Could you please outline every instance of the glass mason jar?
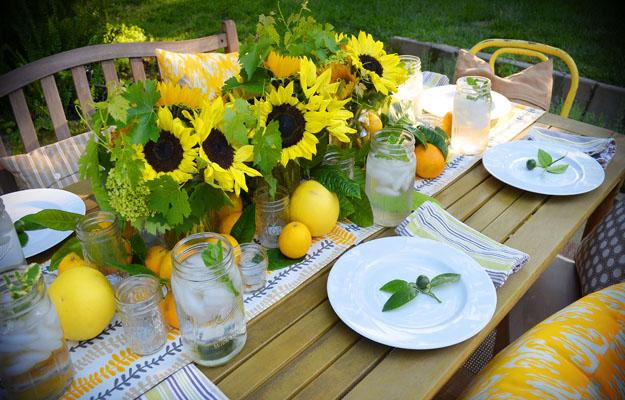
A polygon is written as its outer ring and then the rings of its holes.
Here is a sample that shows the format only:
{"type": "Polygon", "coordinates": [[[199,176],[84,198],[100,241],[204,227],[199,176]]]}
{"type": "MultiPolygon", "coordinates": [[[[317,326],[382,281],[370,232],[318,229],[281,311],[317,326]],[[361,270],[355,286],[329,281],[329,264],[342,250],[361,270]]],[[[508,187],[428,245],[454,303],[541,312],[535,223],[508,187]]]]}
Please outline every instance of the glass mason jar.
{"type": "Polygon", "coordinates": [[[396,226],[411,212],[416,168],[416,158],[414,153],[415,145],[415,140],[412,134],[402,129],[382,129],[374,134],[371,141],[371,149],[367,157],[366,170],[366,183],[365,190],[371,204],[375,223],[380,225],[389,227],[396,226]]]}
{"type": "Polygon", "coordinates": [[[473,155],[482,153],[486,149],[488,145],[490,122],[490,116],[492,104],[491,91],[491,82],[488,78],[477,76],[466,76],[458,79],[456,83],[456,93],[454,98],[451,143],[452,151],[457,154],[473,155]]]}
{"type": "Polygon", "coordinates": [[[289,221],[289,195],[287,191],[284,187],[278,186],[274,198],[270,198],[268,189],[265,187],[259,189],[255,192],[254,199],[256,206],[256,230],[260,243],[267,248],[277,248],[279,236],[283,228],[289,221]]]}
{"type": "Polygon", "coordinates": [[[268,261],[268,257],[266,249],[262,246],[255,243],[243,243],[236,247],[234,251],[240,253],[240,257],[239,268],[242,276],[244,291],[246,293],[261,289],[265,285],[267,277],[268,261]]]}
{"type": "Polygon", "coordinates": [[[0,199],[0,271],[12,269],[25,264],[26,263],[22,248],[20,243],[12,220],[6,211],[2,199],[0,199]]]}
{"type": "Polygon", "coordinates": [[[0,283],[0,378],[11,399],[54,399],[59,397],[72,382],[73,374],[70,357],[63,337],[63,333],[56,309],[48,297],[42,275],[26,295],[16,299],[12,298],[4,277],[11,279],[16,268],[2,273],[0,283]]]}
{"type": "Polygon", "coordinates": [[[164,321],[162,308],[163,292],[159,279],[154,276],[145,274],[140,274],[125,278],[115,291],[115,298],[127,342],[134,353],[141,355],[148,355],[156,352],[164,346],[167,340],[167,328],[164,321]]]}
{"type": "Polygon", "coordinates": [[[122,237],[116,214],[104,211],[96,211],[88,214],[81,218],[77,224],[76,230],[76,234],[81,244],[83,255],[85,260],[95,265],[104,274],[124,275],[117,269],[110,266],[115,263],[126,264],[130,262],[131,255],[128,246],[122,237]]]}
{"type": "Polygon", "coordinates": [[[328,150],[324,156],[322,163],[324,165],[334,165],[338,166],[341,170],[345,171],[347,175],[350,179],[353,179],[354,175],[355,161],[353,157],[342,157],[338,151],[328,150]]]}
{"type": "Polygon", "coordinates": [[[171,281],[182,338],[185,350],[196,363],[207,366],[216,366],[224,364],[240,352],[246,341],[246,324],[242,296],[242,282],[240,273],[234,262],[234,252],[232,246],[223,236],[212,233],[198,233],[189,236],[178,242],[172,251],[174,269],[171,281]],[[223,255],[222,261],[207,266],[201,254],[210,244],[221,243],[223,255]]]}
{"type": "Polygon", "coordinates": [[[400,59],[407,71],[408,79],[397,87],[397,92],[392,96],[394,103],[393,108],[395,113],[398,112],[403,116],[407,117],[414,122],[421,116],[422,112],[421,99],[423,91],[423,76],[421,70],[421,62],[419,57],[408,55],[400,55],[400,59]]]}

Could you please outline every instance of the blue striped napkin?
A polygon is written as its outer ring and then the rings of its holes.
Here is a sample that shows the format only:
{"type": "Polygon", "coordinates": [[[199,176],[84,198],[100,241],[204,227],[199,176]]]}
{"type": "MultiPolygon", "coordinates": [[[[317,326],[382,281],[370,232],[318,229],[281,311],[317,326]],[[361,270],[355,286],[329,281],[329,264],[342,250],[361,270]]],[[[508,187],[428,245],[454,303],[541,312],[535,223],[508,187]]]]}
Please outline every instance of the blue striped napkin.
{"type": "Polygon", "coordinates": [[[431,87],[449,85],[449,78],[445,75],[438,73],[430,71],[423,71],[422,75],[423,77],[423,85],[424,89],[433,88],[431,87]]]}
{"type": "Polygon", "coordinates": [[[541,128],[531,128],[526,138],[528,140],[538,140],[554,142],[564,147],[570,148],[571,150],[584,152],[593,158],[605,169],[613,157],[616,152],[616,142],[614,138],[602,138],[582,136],[541,128]]]}
{"type": "Polygon", "coordinates": [[[499,243],[477,231],[458,220],[439,206],[429,200],[423,203],[396,228],[397,235],[406,236],[416,236],[436,240],[447,244],[464,252],[480,264],[486,271],[497,288],[503,285],[509,276],[521,268],[530,259],[527,254],[499,243]]]}
{"type": "Polygon", "coordinates": [[[167,400],[171,399],[194,400],[200,400],[204,399],[215,400],[228,400],[228,397],[223,394],[214,383],[212,383],[192,362],[171,375],[147,392],[136,399],[141,400],[167,400]]]}

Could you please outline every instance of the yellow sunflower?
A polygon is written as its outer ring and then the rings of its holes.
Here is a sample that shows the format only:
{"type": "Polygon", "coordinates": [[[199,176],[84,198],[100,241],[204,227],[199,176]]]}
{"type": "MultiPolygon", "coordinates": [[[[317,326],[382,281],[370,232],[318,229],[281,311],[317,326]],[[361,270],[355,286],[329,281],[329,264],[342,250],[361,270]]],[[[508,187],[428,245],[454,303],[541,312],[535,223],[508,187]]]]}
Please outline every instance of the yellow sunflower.
{"type": "Polygon", "coordinates": [[[181,184],[192,178],[192,174],[196,172],[195,159],[197,154],[195,138],[191,135],[192,129],[185,127],[178,117],[174,119],[168,107],[160,107],[157,114],[158,120],[159,136],[156,141],[149,141],[144,145],[135,145],[135,150],[138,158],[144,161],[143,175],[145,180],[151,180],[165,174],[169,175],[177,182],[181,184]]]}
{"type": "Polygon", "coordinates": [[[353,35],[346,45],[346,51],[350,58],[352,63],[360,73],[360,75],[371,81],[377,91],[385,95],[396,91],[398,85],[404,82],[407,78],[407,74],[404,68],[401,66],[399,56],[395,54],[387,54],[383,48],[383,43],[379,41],[375,41],[371,35],[361,31],[356,39],[353,35]]]}
{"type": "Polygon", "coordinates": [[[267,57],[264,63],[266,68],[270,70],[273,73],[274,77],[280,79],[289,77],[298,73],[300,68],[300,57],[286,56],[281,55],[274,51],[271,51],[267,57]]]}
{"type": "Polygon", "coordinates": [[[356,76],[352,74],[350,66],[342,63],[333,63],[328,66],[332,71],[331,76],[331,83],[339,83],[339,87],[336,94],[338,99],[345,99],[350,97],[355,85],[357,80],[356,76]]]}
{"type": "Polygon", "coordinates": [[[194,115],[191,120],[199,140],[199,157],[207,164],[203,174],[206,182],[214,186],[219,187],[226,191],[235,192],[238,197],[241,189],[247,192],[246,175],[254,177],[261,176],[259,172],[243,163],[253,160],[253,146],[247,145],[235,147],[229,143],[223,132],[224,128],[224,115],[226,108],[222,98],[217,98],[204,104],[199,114],[194,115]]]}
{"type": "Polygon", "coordinates": [[[157,82],[157,88],[160,94],[160,98],[156,105],[161,106],[169,107],[174,106],[185,106],[189,108],[198,109],[207,97],[199,88],[192,88],[174,83],[170,82],[157,82]]]}

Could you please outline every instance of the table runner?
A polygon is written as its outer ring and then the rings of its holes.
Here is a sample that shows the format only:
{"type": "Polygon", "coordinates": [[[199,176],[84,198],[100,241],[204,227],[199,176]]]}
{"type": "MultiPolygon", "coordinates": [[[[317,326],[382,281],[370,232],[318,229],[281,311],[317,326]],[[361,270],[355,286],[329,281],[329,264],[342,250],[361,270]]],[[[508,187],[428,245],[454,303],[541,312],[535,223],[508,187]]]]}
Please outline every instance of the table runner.
{"type": "MultiPolygon", "coordinates": [[[[189,363],[190,361],[184,354],[180,337],[177,332],[170,332],[166,346],[160,351],[152,355],[143,357],[132,354],[124,340],[120,321],[116,316],[109,326],[96,338],[80,343],[69,343],[71,356],[75,371],[75,380],[62,398],[67,399],[85,398],[90,399],[108,399],[113,398],[132,399],[140,396],[148,390],[189,363]]],[[[315,240],[307,256],[302,262],[283,269],[269,273],[266,286],[260,290],[244,296],[245,315],[248,321],[278,301],[345,251],[383,228],[379,226],[362,228],[350,223],[339,223],[329,235],[315,240]]],[[[490,145],[507,141],[511,139],[541,116],[544,112],[528,107],[514,104],[513,110],[508,117],[499,121],[491,131],[492,140],[490,145]]],[[[417,181],[414,188],[421,192],[432,195],[439,191],[478,161],[480,157],[456,156],[449,162],[449,166],[439,178],[417,181]]]]}

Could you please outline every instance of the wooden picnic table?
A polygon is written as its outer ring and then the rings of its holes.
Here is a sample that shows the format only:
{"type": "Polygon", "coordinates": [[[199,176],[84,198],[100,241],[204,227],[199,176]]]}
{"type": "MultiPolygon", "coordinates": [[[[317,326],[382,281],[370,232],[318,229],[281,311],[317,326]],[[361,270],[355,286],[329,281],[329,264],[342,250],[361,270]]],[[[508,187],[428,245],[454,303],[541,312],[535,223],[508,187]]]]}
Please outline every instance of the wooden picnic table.
{"type": "MultiPolygon", "coordinates": [[[[435,196],[450,213],[470,226],[492,238],[529,254],[530,261],[497,290],[497,307],[493,318],[481,332],[471,339],[447,348],[420,351],[396,349],[373,342],[357,334],[340,321],[328,302],[326,284],[332,262],[291,293],[248,323],[247,343],[241,353],[226,365],[215,368],[199,367],[229,398],[304,399],[428,399],[433,397],[462,365],[489,333],[497,326],[537,279],[572,236],[589,217],[597,218],[609,199],[625,179],[625,136],[598,127],[546,113],[533,125],[559,129],[578,134],[601,137],[615,136],[617,143],[617,153],[607,169],[604,183],[591,193],[574,196],[554,197],[530,193],[509,186],[491,177],[480,162],[435,196]]],[[[395,235],[394,229],[385,229],[366,240],[395,235]]],[[[88,194],[88,185],[80,184],[71,188],[75,193],[88,194]]],[[[88,209],[94,209],[95,203],[87,199],[88,209]]]]}

